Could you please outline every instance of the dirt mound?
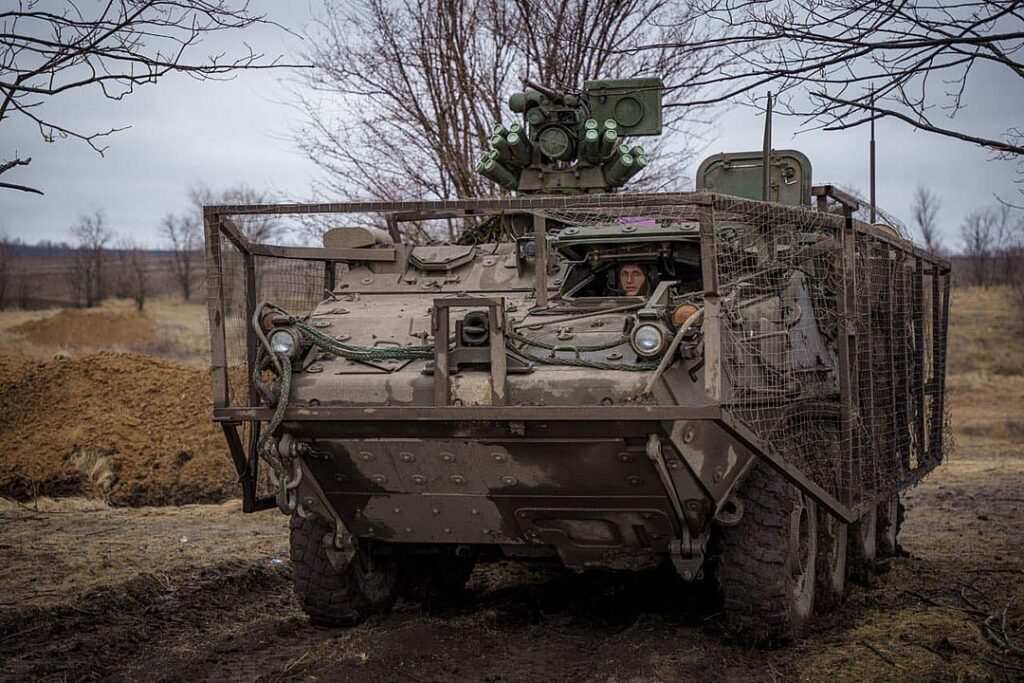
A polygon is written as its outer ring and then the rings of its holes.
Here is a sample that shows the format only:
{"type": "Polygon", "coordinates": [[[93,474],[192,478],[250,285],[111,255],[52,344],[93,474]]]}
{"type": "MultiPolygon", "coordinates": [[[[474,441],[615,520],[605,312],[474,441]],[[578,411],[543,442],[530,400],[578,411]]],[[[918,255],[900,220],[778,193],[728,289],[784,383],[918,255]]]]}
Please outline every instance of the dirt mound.
{"type": "Polygon", "coordinates": [[[147,505],[221,501],[238,493],[221,431],[210,420],[209,376],[205,370],[187,368],[139,354],[102,352],[40,363],[0,356],[0,469],[0,494],[18,497],[80,493],[98,495],[119,505],[147,505]]]}
{"type": "Polygon", "coordinates": [[[133,310],[127,311],[64,309],[55,315],[42,319],[29,321],[13,327],[11,331],[23,336],[34,343],[79,348],[90,346],[143,346],[154,342],[156,333],[156,324],[146,314],[133,310]]]}

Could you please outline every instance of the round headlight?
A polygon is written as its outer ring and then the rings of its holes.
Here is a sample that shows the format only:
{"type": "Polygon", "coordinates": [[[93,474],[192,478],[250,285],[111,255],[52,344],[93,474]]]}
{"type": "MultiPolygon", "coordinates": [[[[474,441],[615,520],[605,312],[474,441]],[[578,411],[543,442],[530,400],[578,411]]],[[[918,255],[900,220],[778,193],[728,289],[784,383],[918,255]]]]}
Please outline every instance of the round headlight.
{"type": "Polygon", "coordinates": [[[634,331],[632,337],[632,346],[638,355],[645,357],[650,357],[658,355],[663,350],[665,337],[661,329],[655,325],[645,324],[637,327],[634,331]]]}
{"type": "Polygon", "coordinates": [[[272,332],[269,337],[269,341],[274,354],[291,356],[297,346],[297,340],[290,330],[280,329],[272,332]]]}

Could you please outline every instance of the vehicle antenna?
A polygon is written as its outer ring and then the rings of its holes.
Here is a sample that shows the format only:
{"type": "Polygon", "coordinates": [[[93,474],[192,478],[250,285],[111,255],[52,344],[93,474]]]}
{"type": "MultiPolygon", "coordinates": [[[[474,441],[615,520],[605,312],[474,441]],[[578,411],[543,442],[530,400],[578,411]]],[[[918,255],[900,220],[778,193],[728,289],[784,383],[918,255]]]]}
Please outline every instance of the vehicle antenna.
{"type": "Polygon", "coordinates": [[[767,98],[763,150],[762,173],[762,201],[770,201],[770,166],[772,150],[772,106],[773,102],[771,93],[769,90],[767,98]]]}
{"type": "Polygon", "coordinates": [[[870,221],[873,225],[876,221],[876,153],[875,130],[875,117],[876,119],[874,104],[875,100],[874,87],[872,84],[870,99],[871,112],[870,123],[870,181],[870,221]]]}

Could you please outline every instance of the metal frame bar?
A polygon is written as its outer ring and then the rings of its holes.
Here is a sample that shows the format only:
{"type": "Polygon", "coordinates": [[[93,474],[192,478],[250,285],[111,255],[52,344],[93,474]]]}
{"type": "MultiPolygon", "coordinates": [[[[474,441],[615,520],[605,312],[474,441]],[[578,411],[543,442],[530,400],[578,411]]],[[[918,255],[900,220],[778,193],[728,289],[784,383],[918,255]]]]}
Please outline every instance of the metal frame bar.
{"type": "Polygon", "coordinates": [[[705,392],[709,400],[721,403],[723,399],[722,364],[722,349],[717,248],[717,239],[714,227],[714,208],[703,208],[698,214],[701,242],[701,269],[704,292],[704,323],[702,327],[704,332],[705,384],[705,392]]]}
{"type": "Polygon", "coordinates": [[[856,417],[858,392],[856,354],[856,331],[852,317],[855,310],[855,256],[856,242],[851,209],[846,207],[842,243],[837,264],[838,287],[837,296],[838,328],[838,365],[841,408],[841,429],[846,458],[846,470],[840,473],[838,491],[848,501],[854,492],[854,477],[853,464],[858,450],[856,440],[856,417]]]}
{"type": "Polygon", "coordinates": [[[924,383],[925,371],[923,303],[924,279],[924,267],[923,260],[915,257],[915,267],[912,285],[912,298],[911,305],[913,313],[914,337],[914,343],[915,349],[913,362],[912,385],[914,412],[914,430],[916,437],[917,459],[915,465],[915,469],[923,463],[926,454],[925,443],[925,392],[924,383]]]}
{"type": "Polygon", "coordinates": [[[208,299],[208,317],[211,346],[211,364],[212,398],[214,409],[230,406],[226,360],[225,307],[223,287],[223,269],[221,247],[221,224],[219,216],[215,214],[205,214],[204,219],[205,245],[206,251],[206,271],[208,299]]]}
{"type": "MultiPolygon", "coordinates": [[[[303,408],[287,408],[283,421],[378,422],[482,422],[497,421],[548,422],[573,421],[591,422],[612,421],[647,421],[654,422],[678,420],[719,419],[723,412],[718,405],[709,404],[702,406],[517,406],[358,406],[303,408]]],[[[243,421],[269,421],[275,409],[262,407],[225,407],[213,409],[214,421],[238,422],[243,421]]]]}
{"type": "Polygon", "coordinates": [[[546,307],[548,303],[547,289],[548,281],[547,225],[547,217],[542,213],[538,212],[533,215],[534,240],[535,252],[535,266],[534,270],[535,284],[535,302],[538,307],[546,307]]]}

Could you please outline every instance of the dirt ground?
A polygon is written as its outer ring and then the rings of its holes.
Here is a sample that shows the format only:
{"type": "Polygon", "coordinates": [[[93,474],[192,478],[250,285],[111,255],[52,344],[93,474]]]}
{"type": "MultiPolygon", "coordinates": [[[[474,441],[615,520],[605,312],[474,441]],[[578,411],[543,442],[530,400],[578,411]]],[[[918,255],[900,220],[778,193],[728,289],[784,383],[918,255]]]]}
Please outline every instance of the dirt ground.
{"type": "Polygon", "coordinates": [[[478,567],[462,600],[446,605],[400,602],[394,611],[350,629],[320,629],[307,624],[290,593],[286,518],[274,512],[242,516],[237,502],[173,507],[114,507],[100,497],[0,501],[0,680],[180,680],[553,681],[912,680],[929,681],[1024,680],[1024,328],[1004,291],[954,291],[948,379],[956,449],[951,459],[906,496],[907,515],[901,538],[906,555],[887,561],[833,613],[820,618],[807,638],[779,650],[756,649],[721,637],[717,600],[702,586],[687,586],[662,575],[571,574],[547,567],[501,564],[478,567]]]}

